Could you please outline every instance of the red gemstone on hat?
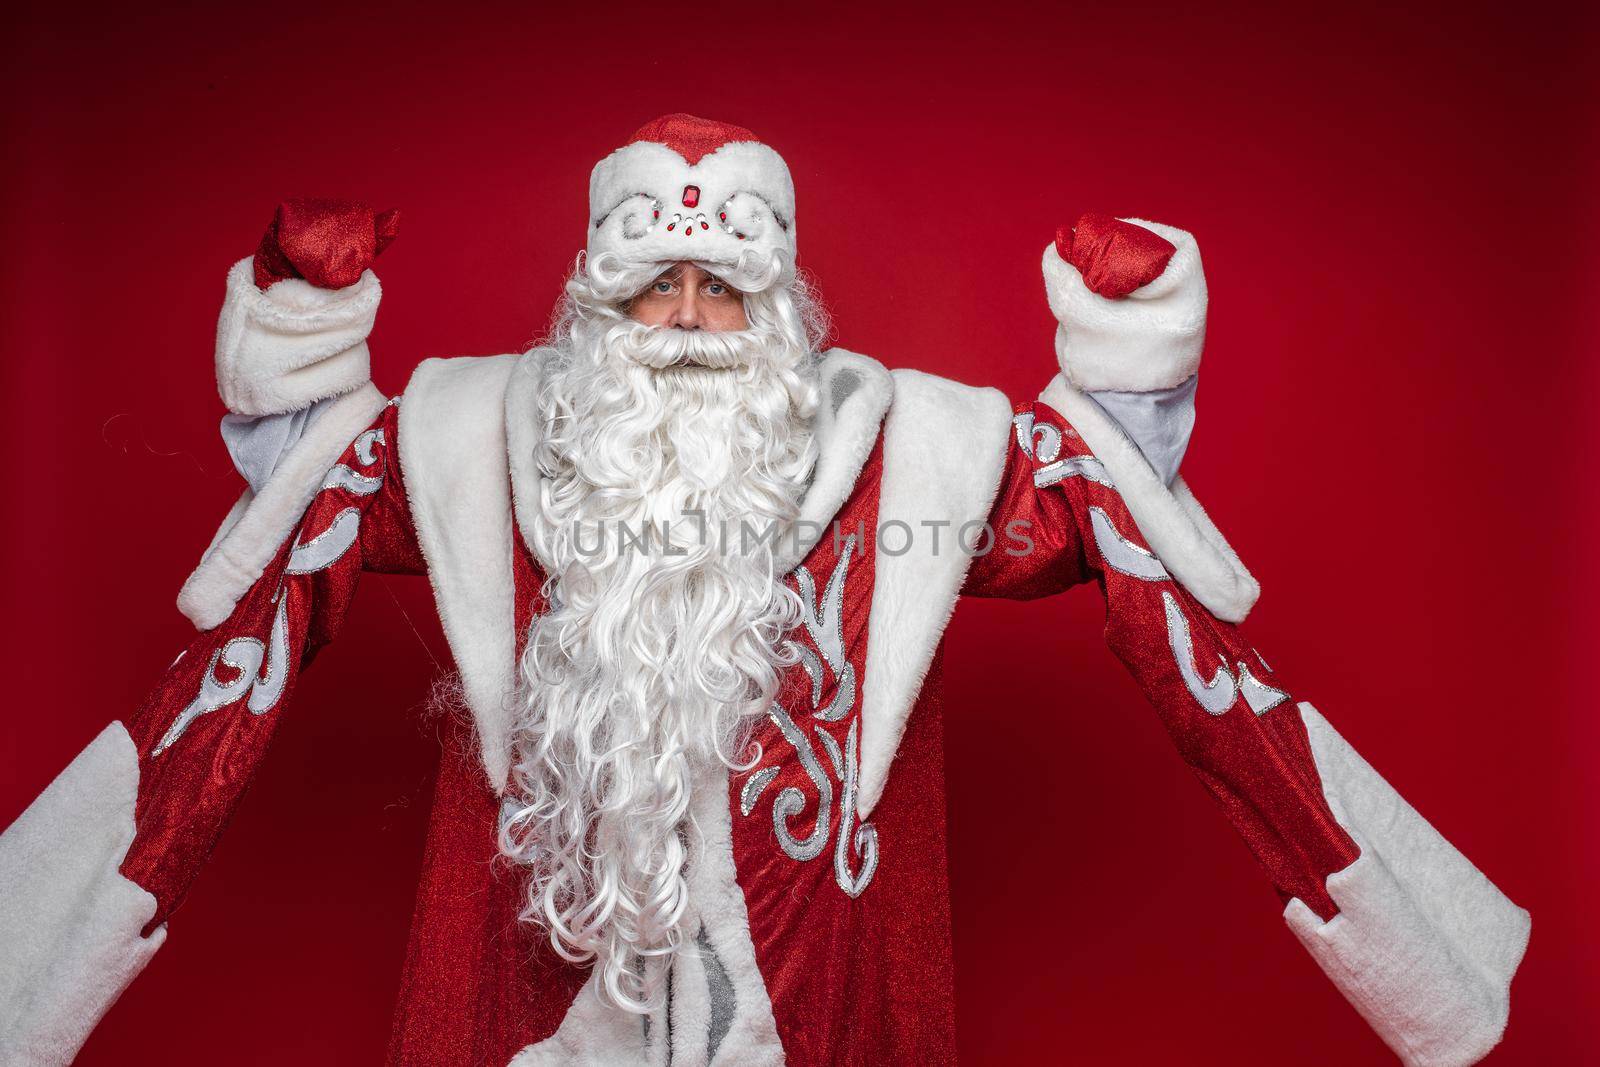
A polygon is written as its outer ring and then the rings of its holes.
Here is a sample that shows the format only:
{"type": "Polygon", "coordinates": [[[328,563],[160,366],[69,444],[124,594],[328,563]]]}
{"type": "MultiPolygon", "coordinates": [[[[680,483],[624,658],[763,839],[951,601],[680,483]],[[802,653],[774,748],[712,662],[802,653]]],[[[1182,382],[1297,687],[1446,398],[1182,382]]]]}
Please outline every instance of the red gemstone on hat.
{"type": "Polygon", "coordinates": [[[683,206],[691,208],[696,207],[699,201],[700,191],[698,187],[693,185],[686,185],[683,191],[682,198],[683,206]]]}
{"type": "Polygon", "coordinates": [[[709,228],[708,224],[704,220],[700,220],[700,225],[703,230],[708,230],[709,228]]]}

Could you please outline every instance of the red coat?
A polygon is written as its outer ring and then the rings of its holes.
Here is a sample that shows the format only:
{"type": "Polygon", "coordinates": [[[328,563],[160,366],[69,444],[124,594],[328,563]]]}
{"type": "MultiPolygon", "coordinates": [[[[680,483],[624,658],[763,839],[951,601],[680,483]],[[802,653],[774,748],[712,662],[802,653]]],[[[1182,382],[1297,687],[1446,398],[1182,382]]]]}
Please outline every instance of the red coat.
{"type": "MultiPolygon", "coordinates": [[[[861,709],[849,692],[863,676],[874,584],[884,450],[875,444],[838,516],[839,537],[823,537],[788,580],[809,592],[814,618],[835,626],[844,660],[831,664],[826,635],[799,634],[822,669],[793,668],[785,678],[775,714],[755,731],[764,754],[757,767],[726,778],[731,854],[755,959],[784,1057],[791,1063],[949,1062],[954,1056],[939,657],[935,654],[894,755],[894,769],[865,822],[856,809],[861,709]],[[773,811],[790,788],[804,800],[788,818],[773,811]],[[796,844],[821,839],[811,858],[795,858],[796,844]],[[828,617],[828,596],[838,595],[838,619],[828,617]]],[[[1095,479],[1090,451],[1059,413],[1040,403],[1021,406],[988,523],[999,536],[966,573],[962,595],[1034,598],[1092,581],[1107,597],[1107,640],[1141,685],[1184,756],[1253,848],[1281,895],[1327,921],[1341,912],[1327,879],[1356,862],[1362,850],[1331,810],[1306,720],[1277,676],[1233,626],[1219,621],[1160,570],[1117,491],[1095,479]],[[1188,668],[1235,692],[1220,712],[1200,705],[1173,646],[1174,634],[1187,643],[1188,668]],[[1054,464],[1077,462],[1083,473],[1051,479],[1033,445],[1059,432],[1054,464]],[[1026,529],[1032,552],[1004,534],[1026,529]]],[[[126,727],[138,757],[137,829],[119,871],[156,898],[146,932],[164,927],[241,797],[293,693],[299,669],[337,635],[361,572],[426,573],[398,451],[401,408],[392,404],[345,454],[273,561],[223,625],[199,635],[126,727]]],[[[551,953],[541,932],[515,920],[524,892],[520,873],[496,858],[497,797],[464,730],[447,732],[389,1061],[408,1064],[500,1064],[556,1033],[588,975],[551,953]]],[[[540,568],[517,537],[512,561],[520,635],[539,607],[540,568]]],[[[687,1036],[685,1024],[674,1030],[674,1044],[709,1041],[709,1026],[687,1036]]],[[[1023,708],[997,712],[1000,729],[1023,708]]]]}
{"type": "MultiPolygon", "coordinates": [[[[1472,1063],[1496,1043],[1506,1021],[1509,982],[1527,942],[1528,918],[1398,796],[1235,628],[1254,600],[1255,585],[1179,477],[1169,487],[1093,401],[1058,377],[1038,400],[1014,408],[1001,396],[835,351],[821,362],[820,460],[801,509],[818,540],[783,556],[781,568],[806,605],[801,657],[755,735],[763,755],[750,769],[702,768],[692,798],[695,833],[687,875],[695,948],[676,957],[669,1008],[646,1020],[606,1006],[585,989],[588,973],[557,958],[538,929],[515,919],[525,893],[521,872],[497,858],[496,831],[510,757],[507,697],[543,579],[524,532],[541,521],[532,455],[538,428],[530,402],[542,354],[425,362],[400,400],[386,404],[370,384],[342,393],[258,492],[242,499],[179,600],[201,630],[135,715],[110,725],[0,840],[0,1061],[62,1064],[165,939],[167,924],[260,764],[304,666],[338,634],[362,571],[429,575],[461,683],[464,729],[447,731],[389,1058],[395,1064],[675,1063],[946,1063],[954,1057],[939,656],[946,620],[962,595],[1030,599],[1092,582],[1107,601],[1106,640],[1140,685],[1180,752],[1255,853],[1285,904],[1284,921],[1360,1012],[1407,1063],[1472,1063]]],[[[231,289],[221,337],[294,370],[323,349],[329,329],[364,338],[376,296],[331,294],[307,312],[276,308],[242,279],[231,289]]],[[[1026,738],[1027,720],[1072,699],[1068,683],[1034,707],[988,709],[996,728],[1026,738]]],[[[1004,797],[979,797],[997,819],[1015,816],[1004,797]]],[[[1092,338],[1144,310],[1117,308],[1092,338]]],[[[1050,655],[1048,633],[1016,655],[1050,655]]],[[[1160,315],[1140,345],[1161,342],[1160,315]]]]}

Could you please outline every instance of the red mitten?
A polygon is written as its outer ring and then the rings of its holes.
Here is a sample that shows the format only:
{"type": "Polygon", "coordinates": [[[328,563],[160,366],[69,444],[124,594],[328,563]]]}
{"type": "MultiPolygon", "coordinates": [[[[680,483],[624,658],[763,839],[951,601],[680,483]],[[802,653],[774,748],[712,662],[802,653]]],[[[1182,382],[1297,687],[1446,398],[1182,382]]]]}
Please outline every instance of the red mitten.
{"type": "Polygon", "coordinates": [[[1058,228],[1055,244],[1061,258],[1078,270],[1086,286],[1101,297],[1121,299],[1159,277],[1177,250],[1172,243],[1146,228],[1102,214],[1089,213],[1081,216],[1073,226],[1058,228]]]}
{"type": "Polygon", "coordinates": [[[397,234],[399,211],[394,209],[376,214],[367,205],[351,201],[304,198],[295,198],[281,203],[254,256],[254,277],[256,286],[263,290],[286,278],[302,278],[317,288],[340,289],[353,285],[397,234]]]}

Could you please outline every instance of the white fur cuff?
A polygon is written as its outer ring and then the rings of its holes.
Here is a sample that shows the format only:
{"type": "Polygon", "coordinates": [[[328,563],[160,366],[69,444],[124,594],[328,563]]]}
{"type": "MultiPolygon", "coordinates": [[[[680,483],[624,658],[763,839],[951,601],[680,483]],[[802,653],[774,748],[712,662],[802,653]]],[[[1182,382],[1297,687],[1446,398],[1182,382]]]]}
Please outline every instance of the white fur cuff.
{"type": "Polygon", "coordinates": [[[1337,820],[1360,846],[1362,854],[1351,866],[1328,877],[1326,887],[1341,911],[1326,924],[1299,899],[1291,900],[1284,914],[1289,926],[1345,996],[1407,1065],[1435,1067],[1475,1064],[1498,1043],[1509,1017],[1509,985],[1528,943],[1531,920],[1420,815],[1310,706],[1299,704],[1326,798],[1337,820]]]}
{"type": "Polygon", "coordinates": [[[1199,250],[1192,235],[1176,228],[1142,220],[1128,219],[1170,241],[1177,249],[1160,277],[1118,301],[1099,296],[1086,286],[1078,271],[1059,256],[1053,243],[1043,251],[1043,269],[1049,306],[1059,323],[1055,346],[1065,378],[1083,391],[1147,391],[1176,387],[1198,371],[1204,341],[1207,291],[1199,250]]]}
{"type": "Polygon", "coordinates": [[[366,340],[373,326],[382,291],[375,273],[366,270],[356,284],[340,290],[321,290],[300,279],[282,280],[263,293],[254,283],[252,259],[248,257],[236,263],[228,273],[226,294],[217,329],[216,366],[219,394],[230,411],[251,417],[299,410],[320,399],[349,392],[368,380],[370,360],[366,340]]]}
{"type": "Polygon", "coordinates": [[[9,1065],[64,1065],[70,1063],[96,1023],[162,944],[167,930],[163,924],[145,938],[140,931],[156,912],[157,899],[118,871],[135,833],[134,817],[138,778],[136,748],[121,722],[109,725],[0,837],[0,1062],[9,1065]]]}

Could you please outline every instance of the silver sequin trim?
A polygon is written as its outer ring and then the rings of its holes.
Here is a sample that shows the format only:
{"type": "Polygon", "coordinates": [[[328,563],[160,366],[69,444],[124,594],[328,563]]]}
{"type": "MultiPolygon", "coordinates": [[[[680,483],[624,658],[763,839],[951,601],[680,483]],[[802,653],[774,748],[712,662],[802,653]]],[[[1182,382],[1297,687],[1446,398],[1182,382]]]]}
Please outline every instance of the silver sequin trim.
{"type": "Polygon", "coordinates": [[[1017,441],[1025,454],[1041,463],[1051,464],[1059,457],[1063,434],[1059,428],[1049,423],[1038,423],[1032,412],[1024,412],[1014,416],[1013,422],[1017,441]]]}
{"type": "Polygon", "coordinates": [[[853,534],[846,539],[839,560],[819,600],[815,588],[815,581],[807,567],[799,567],[795,573],[802,599],[803,622],[813,642],[836,676],[842,675],[846,663],[842,632],[842,604],[849,562],[857,543],[857,537],[853,534]]]}
{"type": "Polygon", "coordinates": [[[287,677],[287,634],[286,599],[281,593],[271,635],[271,650],[259,639],[252,637],[234,638],[214,652],[203,676],[198,694],[178,715],[151,752],[152,757],[158,756],[181,738],[196,719],[234,703],[249,692],[248,708],[254,713],[263,714],[271,709],[282,695],[287,677]],[[232,681],[222,683],[216,674],[219,664],[238,673],[232,681]]]}
{"type": "Polygon", "coordinates": [[[1168,572],[1153,553],[1123,537],[1104,510],[1098,507],[1090,507],[1089,512],[1096,545],[1107,566],[1120,573],[1145,581],[1163,581],[1169,578],[1168,572]]]}
{"type": "Polygon", "coordinates": [[[344,555],[356,541],[359,533],[360,510],[350,506],[337,514],[327,530],[309,540],[296,544],[291,553],[287,569],[287,574],[300,574],[313,573],[327,568],[344,555]]]}
{"type": "Polygon", "coordinates": [[[811,702],[814,708],[820,703],[824,678],[821,660],[817,653],[807,646],[796,643],[794,646],[802,666],[808,675],[812,687],[811,702]]]}
{"type": "Polygon", "coordinates": [[[872,879],[878,862],[878,841],[876,827],[865,823],[859,826],[853,835],[855,848],[862,858],[861,870],[853,875],[850,869],[850,857],[847,843],[852,837],[847,831],[856,818],[855,810],[859,768],[858,761],[857,741],[860,719],[852,723],[846,740],[844,789],[841,807],[841,828],[836,840],[834,863],[836,881],[847,895],[853,898],[860,896],[872,879]]]}
{"type": "Polygon", "coordinates": [[[799,788],[791,786],[779,792],[773,806],[773,826],[780,846],[787,855],[798,861],[808,861],[820,855],[826,844],[829,833],[833,792],[833,786],[804,735],[782,707],[774,702],[769,711],[769,715],[795,751],[805,772],[817,789],[817,816],[813,832],[803,840],[796,839],[788,827],[788,822],[806,808],[806,798],[799,788]]]}
{"type": "Polygon", "coordinates": [[[1017,413],[1013,418],[1013,424],[1016,442],[1021,450],[1031,458],[1033,457],[1032,438],[1032,432],[1035,416],[1030,412],[1017,413]]]}
{"type": "Polygon", "coordinates": [[[263,668],[252,687],[247,703],[248,710],[257,715],[267,714],[277,703],[286,688],[288,648],[287,592],[279,590],[278,604],[269,638],[267,653],[263,668]]]}
{"type": "Polygon", "coordinates": [[[830,759],[836,776],[840,781],[844,781],[846,777],[844,759],[837,742],[827,730],[818,729],[816,733],[830,759]]]}
{"type": "Polygon", "coordinates": [[[855,706],[857,691],[856,678],[853,665],[847,662],[832,700],[826,708],[820,708],[813,712],[813,718],[827,722],[838,722],[845,718],[855,706]]]}
{"type": "Polygon", "coordinates": [[[152,757],[161,754],[182,736],[195,719],[226,706],[238,700],[251,684],[265,657],[265,647],[260,640],[253,638],[235,638],[214,652],[202,680],[200,692],[177,716],[172,724],[151,752],[152,757]],[[223,683],[216,678],[216,669],[219,664],[239,672],[234,681],[223,683]]]}
{"type": "Polygon", "coordinates": [[[1036,469],[1034,473],[1034,483],[1037,488],[1044,488],[1071,477],[1081,477],[1111,489],[1115,489],[1115,485],[1103,464],[1093,456],[1078,455],[1036,469]]]}
{"type": "Polygon", "coordinates": [[[1240,690],[1247,704],[1258,717],[1289,700],[1289,694],[1256,679],[1245,662],[1240,661],[1238,679],[1240,690]]]}
{"type": "Polygon", "coordinates": [[[374,445],[385,445],[384,431],[380,428],[373,428],[365,431],[357,437],[353,443],[357,456],[362,466],[370,466],[377,461],[374,445]]]}
{"type": "Polygon", "coordinates": [[[1201,679],[1193,658],[1193,646],[1189,622],[1171,592],[1162,591],[1170,649],[1186,688],[1206,712],[1214,716],[1220,716],[1232,706],[1238,694],[1235,681],[1227,666],[1226,661],[1222,661],[1217,671],[1209,681],[1201,679]]]}
{"type": "MultiPolygon", "coordinates": [[[[799,841],[789,830],[789,822],[807,808],[807,794],[794,785],[781,790],[774,801],[772,815],[775,835],[782,850],[794,860],[806,862],[821,855],[830,837],[835,777],[842,784],[843,796],[834,851],[834,874],[842,890],[854,898],[868,886],[878,863],[877,829],[868,823],[855,826],[859,767],[858,745],[860,717],[851,720],[844,751],[830,732],[820,726],[813,727],[835,776],[830,779],[805,732],[781,705],[775,703],[768,713],[794,751],[816,791],[817,821],[811,834],[799,841]],[[851,872],[851,845],[862,861],[859,873],[851,872]]],[[[796,643],[797,656],[811,683],[812,719],[830,723],[846,720],[856,708],[858,689],[854,667],[845,656],[842,628],[843,596],[850,558],[858,546],[856,535],[845,540],[840,558],[819,599],[814,578],[806,566],[795,570],[803,607],[803,622],[816,651],[796,643]],[[826,707],[820,707],[825,679],[825,663],[835,679],[835,695],[826,707]]],[[[765,790],[779,772],[775,766],[751,773],[740,790],[740,812],[748,818],[765,790]]]]}
{"type": "Polygon", "coordinates": [[[741,790],[740,799],[740,809],[743,816],[749,816],[766,788],[779,773],[779,767],[767,767],[756,771],[747,778],[741,790]]]}
{"type": "Polygon", "coordinates": [[[383,484],[383,476],[381,472],[375,476],[362,475],[346,465],[338,464],[329,470],[318,489],[343,489],[358,495],[370,495],[377,492],[383,484]]]}

